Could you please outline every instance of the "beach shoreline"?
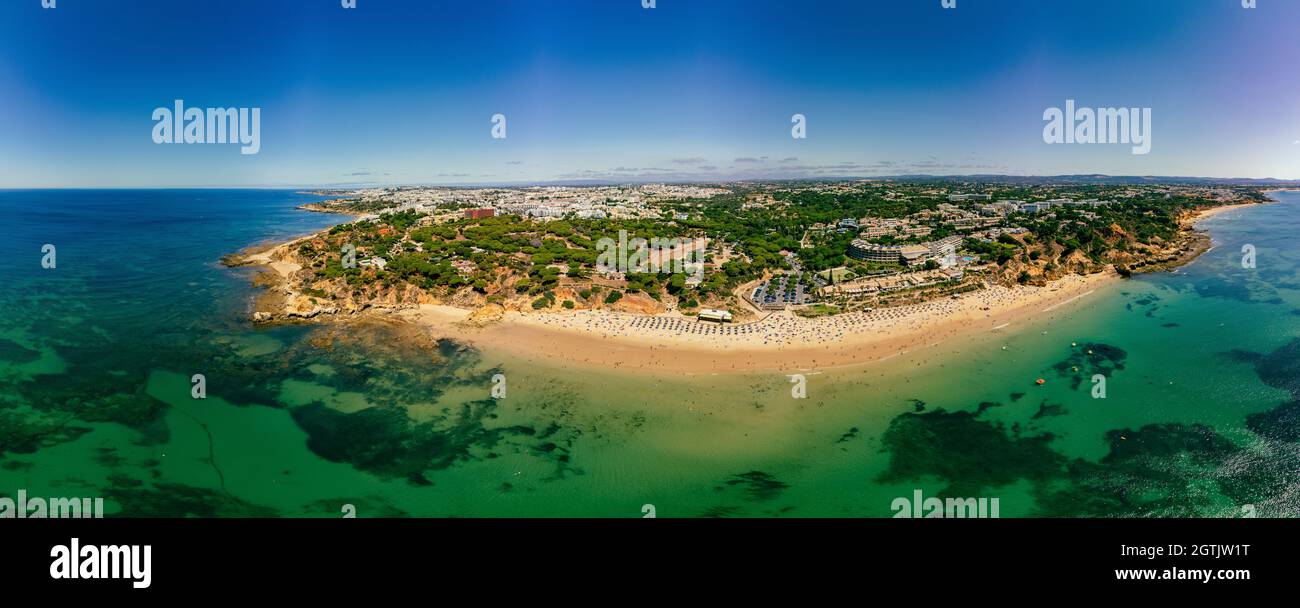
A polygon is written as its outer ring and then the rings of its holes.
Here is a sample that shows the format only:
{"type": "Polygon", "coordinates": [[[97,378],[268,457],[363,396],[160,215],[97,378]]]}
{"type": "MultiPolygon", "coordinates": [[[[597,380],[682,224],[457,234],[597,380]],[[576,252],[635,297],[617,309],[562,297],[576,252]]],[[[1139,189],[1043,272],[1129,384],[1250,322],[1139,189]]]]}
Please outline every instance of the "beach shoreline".
{"type": "Polygon", "coordinates": [[[397,317],[442,336],[487,351],[505,352],[526,360],[625,370],[709,374],[769,371],[795,373],[850,367],[897,357],[962,338],[1018,326],[1034,316],[1068,314],[1069,308],[1120,277],[1114,272],[1104,272],[1086,276],[1072,275],[1044,287],[991,287],[959,297],[888,309],[807,319],[785,311],[773,313],[756,322],[731,326],[671,317],[651,317],[603,311],[587,311],[565,314],[504,312],[489,324],[481,325],[464,309],[438,305],[425,305],[395,312],[397,317]]]}

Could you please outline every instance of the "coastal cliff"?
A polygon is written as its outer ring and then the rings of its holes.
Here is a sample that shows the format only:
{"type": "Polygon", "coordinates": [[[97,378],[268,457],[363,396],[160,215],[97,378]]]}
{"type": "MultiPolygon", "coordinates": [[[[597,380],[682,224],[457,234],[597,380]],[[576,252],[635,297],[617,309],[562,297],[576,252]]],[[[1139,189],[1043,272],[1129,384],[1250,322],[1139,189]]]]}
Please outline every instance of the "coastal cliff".
{"type": "Polygon", "coordinates": [[[1001,266],[994,275],[998,284],[1009,286],[1020,284],[1043,286],[1069,275],[1088,275],[1112,269],[1123,277],[1140,272],[1152,272],[1172,269],[1190,262],[1210,248],[1211,240],[1207,233],[1196,228],[1195,222],[1210,214],[1242,205],[1199,208],[1180,215],[1174,238],[1166,240],[1154,235],[1148,243],[1142,243],[1117,224],[1111,224],[1105,237],[1106,251],[1097,257],[1090,257],[1078,249],[1055,243],[1044,245],[1035,241],[1032,237],[1014,237],[1023,247],[1025,253],[1001,266]]]}

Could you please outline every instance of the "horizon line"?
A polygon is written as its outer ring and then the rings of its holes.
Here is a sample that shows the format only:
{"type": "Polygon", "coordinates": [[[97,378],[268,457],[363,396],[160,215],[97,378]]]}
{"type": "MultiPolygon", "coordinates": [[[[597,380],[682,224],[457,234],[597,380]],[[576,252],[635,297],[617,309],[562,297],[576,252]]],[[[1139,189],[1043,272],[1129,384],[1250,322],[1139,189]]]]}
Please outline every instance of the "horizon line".
{"type": "Polygon", "coordinates": [[[572,179],[465,182],[362,182],[323,184],[235,185],[179,185],[57,186],[43,185],[21,186],[0,186],[0,191],[43,190],[292,190],[296,189],[349,190],[384,188],[515,188],[548,186],[589,187],[660,184],[726,184],[800,182],[812,181],[829,182],[907,180],[970,180],[1005,181],[1035,179],[1085,180],[1118,179],[1149,180],[1154,182],[1175,183],[1182,181],[1206,181],[1221,182],[1227,185],[1263,185],[1242,182],[1265,182],[1300,186],[1300,178],[1179,176],[1145,175],[1116,175],[1101,173],[1072,173],[1067,174],[906,174],[871,176],[827,176],[673,179],[572,179]]]}

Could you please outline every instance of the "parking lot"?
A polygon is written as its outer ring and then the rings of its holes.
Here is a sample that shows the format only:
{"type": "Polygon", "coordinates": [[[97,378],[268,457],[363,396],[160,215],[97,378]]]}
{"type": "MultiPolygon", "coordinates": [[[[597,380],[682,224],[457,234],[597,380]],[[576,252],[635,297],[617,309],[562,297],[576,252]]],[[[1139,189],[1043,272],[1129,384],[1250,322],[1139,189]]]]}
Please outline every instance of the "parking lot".
{"type": "Polygon", "coordinates": [[[800,305],[808,303],[815,299],[813,295],[800,280],[802,273],[798,273],[791,275],[780,275],[756,287],[750,299],[757,305],[763,308],[779,309],[792,305],[800,305]]]}

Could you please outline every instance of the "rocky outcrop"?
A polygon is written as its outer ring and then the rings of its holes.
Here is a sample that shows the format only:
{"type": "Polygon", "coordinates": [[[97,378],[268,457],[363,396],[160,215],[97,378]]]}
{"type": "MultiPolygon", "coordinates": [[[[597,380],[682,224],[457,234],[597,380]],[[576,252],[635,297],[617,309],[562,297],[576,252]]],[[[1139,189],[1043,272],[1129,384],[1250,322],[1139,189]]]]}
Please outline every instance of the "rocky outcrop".
{"type": "Polygon", "coordinates": [[[506,312],[505,308],[498,304],[488,304],[471,312],[463,322],[466,325],[474,327],[483,327],[500,322],[504,317],[506,312]]]}
{"type": "Polygon", "coordinates": [[[658,314],[665,310],[664,305],[643,293],[630,294],[625,293],[623,298],[611,305],[604,305],[605,308],[616,311],[637,314],[649,315],[658,314]]]}

